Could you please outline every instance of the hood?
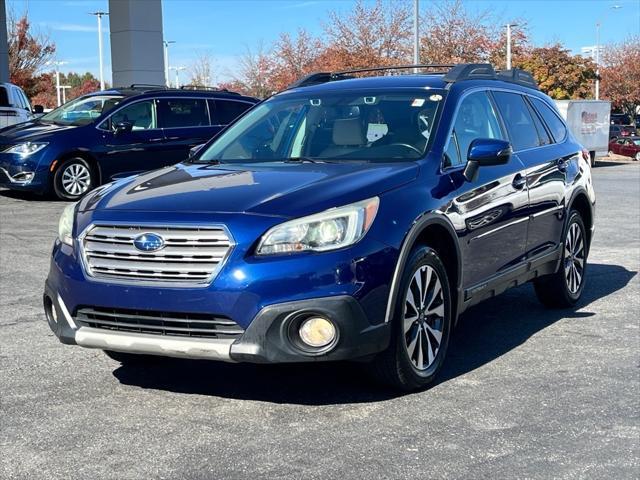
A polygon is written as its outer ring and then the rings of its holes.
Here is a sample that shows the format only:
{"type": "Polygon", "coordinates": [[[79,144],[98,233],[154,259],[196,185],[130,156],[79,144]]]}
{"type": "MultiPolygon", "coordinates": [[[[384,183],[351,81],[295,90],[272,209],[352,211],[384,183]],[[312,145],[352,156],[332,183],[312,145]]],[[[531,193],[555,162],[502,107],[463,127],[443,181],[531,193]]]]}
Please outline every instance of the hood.
{"type": "Polygon", "coordinates": [[[100,188],[93,194],[88,195],[80,204],[80,211],[100,209],[138,211],[253,213],[263,215],[287,217],[301,216],[372,197],[397,187],[416,178],[419,166],[415,163],[405,162],[393,164],[357,163],[346,163],[290,164],[279,163],[211,166],[191,164],[182,164],[124,179],[100,188]]]}
{"type": "Polygon", "coordinates": [[[64,131],[68,131],[77,128],[76,126],[49,124],[35,120],[14,125],[0,130],[0,144],[13,144],[21,142],[46,140],[52,135],[64,131]]]}

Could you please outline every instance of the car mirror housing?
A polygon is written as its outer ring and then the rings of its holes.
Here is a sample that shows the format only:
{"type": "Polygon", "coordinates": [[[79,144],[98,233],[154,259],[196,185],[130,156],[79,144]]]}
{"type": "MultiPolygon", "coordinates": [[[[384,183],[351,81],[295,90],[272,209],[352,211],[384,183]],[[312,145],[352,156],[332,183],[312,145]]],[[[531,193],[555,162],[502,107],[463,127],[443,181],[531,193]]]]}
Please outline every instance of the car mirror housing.
{"type": "Polygon", "coordinates": [[[133,124],[129,122],[120,122],[114,125],[114,132],[116,135],[119,134],[131,132],[132,128],[133,128],[133,124]]]}
{"type": "Polygon", "coordinates": [[[194,158],[197,154],[202,148],[205,144],[198,144],[200,145],[196,145],[190,148],[188,156],[189,160],[190,159],[194,158]]]}
{"type": "Polygon", "coordinates": [[[467,164],[464,171],[465,178],[469,181],[475,180],[479,167],[502,165],[508,163],[512,153],[512,147],[508,141],[497,139],[480,138],[472,141],[469,147],[467,158],[467,164]]]}
{"type": "Polygon", "coordinates": [[[33,108],[33,113],[36,114],[43,114],[44,112],[44,107],[41,105],[34,105],[33,108]]]}

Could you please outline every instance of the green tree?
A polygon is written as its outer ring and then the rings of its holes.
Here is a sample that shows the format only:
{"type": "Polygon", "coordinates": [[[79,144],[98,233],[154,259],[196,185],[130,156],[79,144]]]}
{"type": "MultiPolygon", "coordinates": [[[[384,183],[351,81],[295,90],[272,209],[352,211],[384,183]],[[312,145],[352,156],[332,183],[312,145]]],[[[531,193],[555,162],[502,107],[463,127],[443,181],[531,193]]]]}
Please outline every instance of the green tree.
{"type": "Polygon", "coordinates": [[[571,55],[568,49],[559,44],[549,46],[534,48],[524,55],[519,56],[513,59],[513,66],[529,71],[533,75],[539,86],[540,90],[546,93],[554,99],[582,99],[591,97],[596,76],[596,71],[594,62],[587,58],[577,55],[571,55]]]}

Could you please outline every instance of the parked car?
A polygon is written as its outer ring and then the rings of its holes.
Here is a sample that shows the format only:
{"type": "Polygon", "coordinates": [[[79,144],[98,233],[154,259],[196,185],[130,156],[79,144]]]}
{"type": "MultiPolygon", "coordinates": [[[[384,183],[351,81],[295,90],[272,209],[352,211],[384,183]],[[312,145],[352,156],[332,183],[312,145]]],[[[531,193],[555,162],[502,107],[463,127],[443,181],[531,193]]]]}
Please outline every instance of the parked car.
{"type": "Polygon", "coordinates": [[[497,74],[489,64],[456,65],[445,73],[351,78],[351,72],[313,74],[259,104],[184,163],[106,184],[63,211],[44,291],[44,309],[51,329],[63,343],[101,349],[121,363],[145,361],[145,354],[258,363],[360,360],[376,376],[400,389],[411,390],[431,384],[444,362],[451,331],[462,311],[511,287],[532,280],[538,297],[548,307],[572,307],[580,298],[585,285],[588,254],[593,233],[595,199],[588,153],[576,142],[549,97],[539,91],[531,75],[517,69],[497,74]]]}
{"type": "Polygon", "coordinates": [[[0,129],[19,123],[25,122],[35,117],[43,112],[43,106],[37,105],[32,109],[30,101],[22,89],[16,85],[9,83],[0,83],[0,129]]]}
{"type": "Polygon", "coordinates": [[[629,125],[632,123],[629,115],[617,113],[612,113],[610,117],[610,121],[612,125],[629,125]]]}
{"type": "Polygon", "coordinates": [[[635,135],[636,131],[634,126],[630,125],[611,125],[609,129],[609,138],[614,139],[619,137],[623,137],[635,135]]]}
{"type": "Polygon", "coordinates": [[[77,200],[92,189],[117,177],[128,176],[179,162],[187,158],[191,148],[208,140],[250,107],[257,103],[256,99],[225,91],[173,89],[149,86],[134,86],[93,93],[74,100],[37,119],[0,131],[0,186],[18,190],[27,190],[39,193],[54,192],[60,199],[77,200]]]}
{"type": "Polygon", "coordinates": [[[612,140],[609,144],[609,151],[616,154],[632,158],[637,161],[640,161],[640,136],[629,136],[627,137],[622,137],[612,140]]]}

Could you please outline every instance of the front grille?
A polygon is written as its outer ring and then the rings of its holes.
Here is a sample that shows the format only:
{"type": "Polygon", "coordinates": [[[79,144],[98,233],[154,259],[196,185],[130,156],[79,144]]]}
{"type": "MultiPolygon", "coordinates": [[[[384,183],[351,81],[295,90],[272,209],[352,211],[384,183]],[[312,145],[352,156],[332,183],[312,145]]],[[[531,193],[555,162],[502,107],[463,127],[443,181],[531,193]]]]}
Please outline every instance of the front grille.
{"type": "Polygon", "coordinates": [[[75,319],[80,326],[111,330],[173,336],[182,336],[204,338],[235,338],[243,334],[243,329],[230,319],[206,314],[174,313],[158,312],[142,310],[111,309],[94,307],[81,307],[77,311],[75,319]]]}
{"type": "Polygon", "coordinates": [[[199,283],[204,284],[210,282],[226,257],[232,245],[231,240],[225,230],[219,227],[204,228],[182,227],[152,227],[142,226],[100,225],[91,227],[82,240],[83,255],[89,275],[99,278],[118,279],[133,281],[142,281],[176,283],[199,283]],[[153,233],[163,237],[165,246],[157,251],[149,252],[138,250],[134,245],[134,239],[144,233],[153,233]]]}

